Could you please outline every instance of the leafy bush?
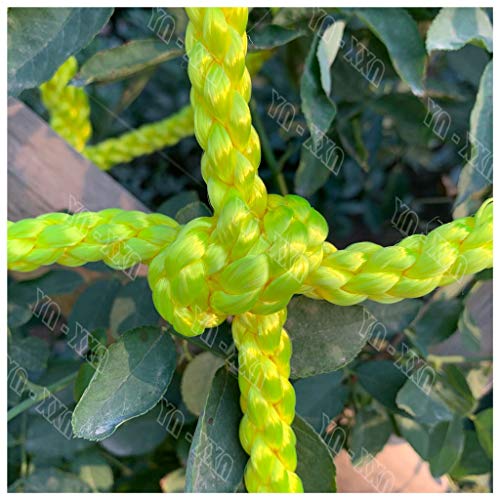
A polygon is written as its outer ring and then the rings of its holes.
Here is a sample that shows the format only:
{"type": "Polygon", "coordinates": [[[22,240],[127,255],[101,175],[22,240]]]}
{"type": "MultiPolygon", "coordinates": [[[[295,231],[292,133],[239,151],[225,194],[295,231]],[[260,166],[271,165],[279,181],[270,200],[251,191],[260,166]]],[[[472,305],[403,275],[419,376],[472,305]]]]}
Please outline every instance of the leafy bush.
{"type": "MultiPolygon", "coordinates": [[[[304,195],[329,222],[331,240],[339,248],[362,239],[391,245],[409,234],[427,232],[453,218],[473,214],[492,190],[492,12],[487,9],[337,9],[251,9],[248,31],[250,52],[273,51],[253,81],[252,114],[263,147],[261,175],[270,191],[304,195]]],[[[8,368],[8,475],[10,491],[244,491],[242,476],[247,457],[237,438],[241,416],[235,350],[228,322],[186,340],[157,314],[144,276],[111,270],[100,264],[90,264],[74,271],[58,267],[29,274],[10,273],[8,284],[9,361],[8,368]]],[[[347,308],[296,296],[290,303],[287,324],[294,348],[291,376],[298,400],[293,428],[297,437],[298,471],[306,491],[335,491],[333,456],[345,448],[357,466],[371,460],[394,434],[405,439],[428,464],[434,476],[448,475],[453,488],[485,490],[491,489],[492,452],[491,327],[491,271],[483,271],[423,297],[386,305],[369,301],[347,308]]],[[[83,87],[90,97],[93,144],[171,115],[189,102],[189,82],[182,57],[186,15],[179,9],[13,9],[9,10],[9,90],[47,119],[37,88],[72,54],[76,56],[81,67],[73,82],[83,87]],[[34,47],[54,31],[41,63],[34,47]]],[[[172,147],[113,168],[109,173],[149,207],[183,222],[211,212],[199,169],[201,152],[192,136],[172,147]]]]}

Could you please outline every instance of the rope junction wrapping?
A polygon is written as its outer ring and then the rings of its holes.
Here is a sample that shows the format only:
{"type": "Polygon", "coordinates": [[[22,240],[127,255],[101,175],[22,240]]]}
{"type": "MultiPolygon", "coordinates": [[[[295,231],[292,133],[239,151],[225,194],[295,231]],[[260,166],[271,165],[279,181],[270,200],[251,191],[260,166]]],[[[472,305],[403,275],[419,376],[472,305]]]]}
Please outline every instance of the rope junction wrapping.
{"type": "MultiPolygon", "coordinates": [[[[295,410],[295,393],[289,381],[291,344],[284,326],[287,304],[295,293],[341,305],[355,304],[369,299],[386,304],[424,295],[436,288],[492,266],[493,203],[488,199],[474,217],[466,217],[441,226],[426,235],[410,235],[395,246],[383,247],[370,242],[356,243],[340,251],[326,241],[328,229],[325,219],[300,196],[268,194],[258,174],[261,153],[259,137],[253,127],[249,107],[251,80],[245,61],[247,46],[246,28],[248,15],[247,8],[189,8],[186,47],[189,58],[188,72],[191,83],[191,107],[184,108],[177,117],[177,138],[183,134],[179,124],[183,119],[187,130],[193,119],[194,132],[203,152],[201,167],[215,215],[199,218],[181,226],[165,215],[110,209],[95,213],[47,214],[8,225],[8,269],[26,271],[57,262],[72,267],[99,260],[119,270],[140,262],[149,264],[148,279],[157,311],[181,334],[192,337],[232,316],[233,337],[238,350],[240,401],[244,415],[240,427],[240,440],[249,457],[245,473],[246,489],[251,492],[300,492],[304,488],[295,471],[297,462],[295,436],[291,427],[295,410]]],[[[98,162],[108,165],[121,155],[111,146],[98,162]]],[[[151,144],[144,140],[143,149],[155,147],[158,129],[151,125],[151,144]]],[[[165,132],[169,118],[160,127],[165,132]]]]}

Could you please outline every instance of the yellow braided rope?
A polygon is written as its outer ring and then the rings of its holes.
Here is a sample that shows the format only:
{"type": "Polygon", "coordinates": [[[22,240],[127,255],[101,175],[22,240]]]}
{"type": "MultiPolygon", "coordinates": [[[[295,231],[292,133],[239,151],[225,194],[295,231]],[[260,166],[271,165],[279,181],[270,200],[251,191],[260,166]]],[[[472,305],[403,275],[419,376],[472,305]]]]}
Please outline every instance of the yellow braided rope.
{"type": "Polygon", "coordinates": [[[83,150],[92,133],[90,121],[90,109],[87,96],[83,88],[79,88],[68,84],[78,71],[78,64],[75,57],[70,57],[56,72],[52,78],[40,86],[41,98],[50,115],[50,124],[53,129],[79,152],[83,150]]]}
{"type": "MultiPolygon", "coordinates": [[[[79,152],[102,170],[108,170],[115,165],[128,162],[135,158],[161,150],[168,146],[173,146],[183,139],[192,135],[194,130],[193,108],[189,105],[163,120],[145,125],[117,137],[108,139],[91,146],[85,146],[91,136],[90,109],[85,90],[68,84],[78,70],[77,60],[71,56],[56,72],[50,80],[40,86],[42,101],[49,111],[50,115],[50,123],[53,129],[66,140],[79,152]]],[[[271,56],[272,52],[268,50],[246,55],[251,74],[257,73],[267,59],[271,56]]]]}
{"type": "Polygon", "coordinates": [[[34,218],[24,219],[18,222],[8,222],[8,268],[17,271],[29,271],[44,265],[56,263],[68,266],[78,266],[101,260],[111,267],[117,269],[126,269],[140,262],[147,263],[162,249],[175,239],[179,226],[174,220],[162,214],[147,214],[137,211],[127,211],[119,209],[107,209],[96,213],[82,212],[72,215],[61,213],[50,213],[34,218]]]}
{"type": "Polygon", "coordinates": [[[118,137],[105,140],[93,146],[88,146],[83,149],[82,154],[102,170],[107,170],[115,165],[128,162],[135,158],[158,151],[168,146],[174,145],[184,138],[193,134],[193,110],[191,106],[185,106],[175,114],[163,120],[142,126],[139,128],[123,134],[118,137]]]}
{"type": "Polygon", "coordinates": [[[74,215],[52,214],[8,224],[8,269],[28,270],[55,262],[74,265],[101,259],[113,267],[122,268],[131,262],[115,262],[114,256],[123,256],[112,245],[118,243],[132,246],[137,255],[131,261],[149,263],[148,279],[156,308],[181,334],[193,336],[233,315],[233,335],[239,353],[241,404],[244,415],[240,428],[242,446],[250,456],[245,472],[245,484],[249,492],[265,491],[290,492],[302,491],[302,482],[295,472],[296,464],[295,438],[291,426],[294,417],[295,397],[293,388],[289,382],[291,347],[284,325],[288,301],[296,293],[342,305],[359,303],[367,298],[386,303],[427,294],[435,288],[492,266],[492,230],[493,212],[491,200],[486,201],[474,217],[466,217],[442,226],[425,235],[410,236],[394,246],[384,248],[369,242],[354,244],[341,251],[326,241],[328,228],[324,218],[301,197],[269,195],[257,172],[260,160],[260,142],[252,125],[248,105],[251,89],[250,78],[245,64],[247,8],[190,8],[186,37],[195,134],[203,150],[202,171],[215,212],[213,217],[198,218],[181,227],[167,217],[111,209],[100,212],[74,215]]]}

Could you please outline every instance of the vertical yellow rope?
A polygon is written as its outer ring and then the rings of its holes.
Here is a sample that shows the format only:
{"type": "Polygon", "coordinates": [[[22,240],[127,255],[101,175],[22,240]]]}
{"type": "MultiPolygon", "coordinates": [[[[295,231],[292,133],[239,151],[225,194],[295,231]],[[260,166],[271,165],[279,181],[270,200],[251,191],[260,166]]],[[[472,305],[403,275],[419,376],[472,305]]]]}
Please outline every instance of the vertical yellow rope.
{"type": "MultiPolygon", "coordinates": [[[[257,172],[260,161],[260,142],[252,123],[248,104],[251,92],[251,80],[245,64],[247,45],[246,27],[248,14],[247,8],[207,9],[189,8],[187,12],[190,20],[186,34],[186,46],[189,59],[188,73],[192,84],[191,100],[195,113],[195,134],[204,152],[202,160],[202,172],[216,217],[239,203],[247,208],[235,210],[259,225],[268,204],[266,189],[257,172]]],[[[258,315],[249,312],[234,316],[233,333],[239,353],[239,382],[241,390],[241,405],[244,415],[240,428],[241,443],[250,458],[245,471],[245,484],[249,492],[298,492],[303,490],[301,480],[294,472],[297,464],[294,433],[291,428],[295,409],[295,392],[289,381],[291,346],[283,326],[287,310],[282,309],[274,314],[258,315]]],[[[265,261],[261,261],[261,276],[265,275],[265,261]]],[[[233,224],[237,222],[228,219],[224,224],[233,224]]],[[[254,229],[247,234],[255,234],[254,229]]]]}

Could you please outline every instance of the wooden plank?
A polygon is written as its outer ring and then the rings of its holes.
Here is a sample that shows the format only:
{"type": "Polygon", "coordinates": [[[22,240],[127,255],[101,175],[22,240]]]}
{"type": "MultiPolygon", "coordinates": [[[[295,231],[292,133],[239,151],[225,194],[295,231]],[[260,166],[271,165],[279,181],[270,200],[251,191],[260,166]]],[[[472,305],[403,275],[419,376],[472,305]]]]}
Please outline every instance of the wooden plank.
{"type": "Polygon", "coordinates": [[[14,221],[24,218],[37,216],[44,213],[65,210],[75,212],[83,210],[95,211],[113,207],[148,211],[148,209],[109,175],[101,171],[77,152],[53,131],[47,123],[21,102],[13,98],[9,98],[8,105],[8,219],[14,221]]]}

